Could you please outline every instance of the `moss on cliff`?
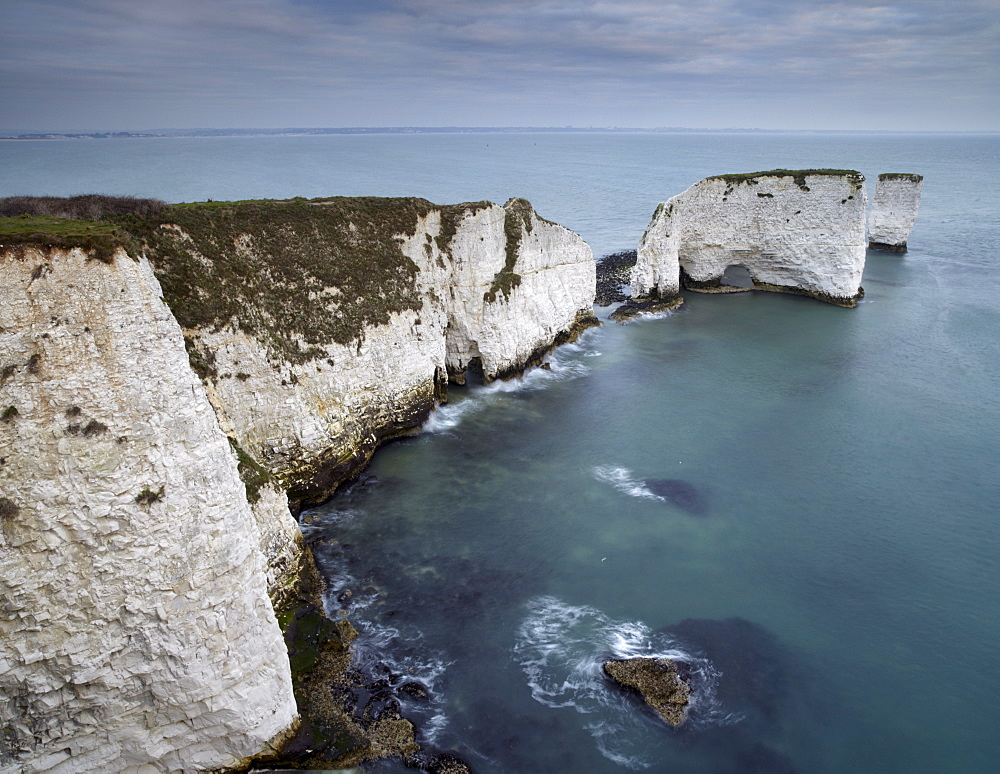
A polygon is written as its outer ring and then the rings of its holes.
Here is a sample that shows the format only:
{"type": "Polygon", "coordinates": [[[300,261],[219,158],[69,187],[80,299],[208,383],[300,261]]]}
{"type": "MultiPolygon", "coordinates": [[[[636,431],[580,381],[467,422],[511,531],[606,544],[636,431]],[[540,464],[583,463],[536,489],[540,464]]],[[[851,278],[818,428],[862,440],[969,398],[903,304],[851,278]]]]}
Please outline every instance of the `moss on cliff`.
{"type": "Polygon", "coordinates": [[[440,231],[435,241],[440,251],[450,254],[450,248],[452,240],[457,232],[458,226],[462,219],[468,215],[472,215],[481,210],[494,206],[492,202],[486,200],[455,205],[440,206],[441,216],[441,226],[440,231]]]}
{"type": "Polygon", "coordinates": [[[534,211],[529,201],[519,198],[512,198],[504,205],[505,217],[504,221],[505,243],[505,265],[494,277],[490,288],[484,295],[484,302],[494,303],[501,293],[506,300],[514,288],[519,286],[522,276],[514,271],[521,242],[525,234],[532,233],[534,211]]]}
{"type": "Polygon", "coordinates": [[[795,183],[805,191],[809,190],[805,180],[807,176],[823,176],[846,177],[856,189],[864,182],[864,176],[856,170],[832,169],[804,169],[800,170],[778,169],[749,173],[737,173],[717,175],[705,178],[711,180],[722,180],[731,185],[738,185],[743,183],[756,184],[759,178],[770,177],[792,177],[795,183]]]}

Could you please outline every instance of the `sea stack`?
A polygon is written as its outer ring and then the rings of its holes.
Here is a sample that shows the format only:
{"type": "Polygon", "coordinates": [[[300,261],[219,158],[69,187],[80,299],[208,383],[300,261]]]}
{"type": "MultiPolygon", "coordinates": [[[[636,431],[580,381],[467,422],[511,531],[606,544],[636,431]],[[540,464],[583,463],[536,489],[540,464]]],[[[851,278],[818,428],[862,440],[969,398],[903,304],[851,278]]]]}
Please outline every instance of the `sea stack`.
{"type": "Polygon", "coordinates": [[[923,181],[923,175],[906,173],[886,173],[878,175],[868,226],[868,248],[902,253],[907,251],[907,241],[919,208],[923,181]]]}
{"type": "Polygon", "coordinates": [[[841,306],[854,307],[862,293],[860,285],[865,261],[865,215],[867,202],[863,175],[854,170],[777,170],[709,177],[658,206],[638,248],[638,260],[630,276],[634,297],[665,301],[678,296],[681,287],[702,292],[732,292],[720,282],[726,269],[734,265],[747,268],[755,289],[801,294],[841,306]]]}

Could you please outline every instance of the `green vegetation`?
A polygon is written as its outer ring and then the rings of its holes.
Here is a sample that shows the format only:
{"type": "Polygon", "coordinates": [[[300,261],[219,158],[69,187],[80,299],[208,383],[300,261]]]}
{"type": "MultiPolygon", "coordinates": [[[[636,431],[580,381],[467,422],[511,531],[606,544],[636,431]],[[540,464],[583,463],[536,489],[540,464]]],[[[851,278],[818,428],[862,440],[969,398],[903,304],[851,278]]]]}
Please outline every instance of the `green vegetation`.
{"type": "Polygon", "coordinates": [[[155,491],[148,488],[143,489],[135,498],[135,502],[141,505],[148,505],[160,501],[164,495],[164,486],[161,485],[158,490],[155,491]]]}
{"type": "MultiPolygon", "coordinates": [[[[160,200],[90,194],[71,197],[42,197],[20,196],[0,198],[0,248],[11,246],[30,246],[42,248],[81,248],[90,252],[93,258],[110,263],[117,247],[135,248],[128,232],[109,219],[126,216],[139,217],[150,217],[164,208],[165,204],[160,200]]],[[[37,267],[33,279],[44,277],[44,267],[37,267]]]]}
{"type": "Polygon", "coordinates": [[[11,405],[4,410],[0,416],[0,421],[10,424],[19,414],[18,410],[15,406],[11,405]]]}
{"type": "Polygon", "coordinates": [[[534,213],[532,206],[528,201],[520,198],[512,198],[504,206],[505,214],[504,227],[506,243],[505,265],[494,277],[490,288],[484,295],[484,301],[493,304],[501,293],[507,300],[514,288],[518,287],[522,276],[514,271],[521,241],[525,233],[530,234],[533,228],[532,217],[534,213]]]}
{"type": "MultiPolygon", "coordinates": [[[[423,199],[339,198],[280,201],[211,202],[168,206],[153,219],[130,224],[153,262],[166,301],[184,328],[213,331],[229,323],[259,340],[274,358],[296,364],[327,355],[319,345],[331,342],[346,344],[361,339],[365,327],[387,323],[392,313],[422,306],[415,285],[416,265],[401,252],[398,236],[414,234],[418,220],[435,206],[423,199]]],[[[189,356],[201,376],[214,376],[214,366],[205,352],[196,357],[189,342],[189,356]]]]}
{"type": "Polygon", "coordinates": [[[78,247],[90,252],[93,258],[109,264],[117,247],[130,248],[132,244],[129,235],[122,228],[110,222],[60,219],[56,217],[23,215],[18,217],[0,219],[0,249],[13,246],[18,247],[58,248],[68,249],[78,247]]]}
{"type": "Polygon", "coordinates": [[[237,457],[238,463],[238,471],[241,479],[244,484],[248,501],[252,504],[257,502],[260,498],[260,489],[272,480],[271,474],[239,446],[235,439],[228,437],[229,442],[237,457]]]}
{"type": "Polygon", "coordinates": [[[464,204],[441,206],[441,227],[439,235],[435,238],[439,251],[450,254],[450,245],[457,231],[458,225],[465,216],[474,214],[481,210],[494,206],[492,202],[486,201],[478,201],[464,204]]]}
{"type": "Polygon", "coordinates": [[[128,196],[115,196],[99,194],[85,194],[69,197],[37,196],[19,196],[0,198],[0,218],[9,218],[21,216],[46,216],[63,219],[96,221],[126,215],[135,215],[148,218],[166,207],[163,201],[156,199],[144,199],[128,196]]]}
{"type": "Polygon", "coordinates": [[[914,183],[918,183],[923,180],[923,176],[919,174],[907,173],[882,173],[877,176],[878,181],[889,180],[907,180],[914,183]]]}
{"type": "Polygon", "coordinates": [[[806,181],[806,176],[826,176],[847,177],[854,187],[858,188],[864,181],[863,175],[855,170],[831,169],[807,169],[799,170],[775,169],[761,172],[728,174],[712,176],[706,179],[712,180],[717,179],[722,180],[731,185],[738,185],[744,183],[754,185],[759,182],[758,178],[767,177],[792,177],[795,183],[804,191],[809,191],[806,181]]]}

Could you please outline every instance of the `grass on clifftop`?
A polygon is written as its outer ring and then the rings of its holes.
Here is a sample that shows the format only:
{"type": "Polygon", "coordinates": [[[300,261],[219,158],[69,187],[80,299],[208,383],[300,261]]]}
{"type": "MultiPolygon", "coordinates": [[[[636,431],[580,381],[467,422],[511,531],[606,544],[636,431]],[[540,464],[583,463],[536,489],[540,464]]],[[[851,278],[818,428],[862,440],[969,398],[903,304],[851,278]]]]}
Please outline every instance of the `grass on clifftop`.
{"type": "Polygon", "coordinates": [[[0,217],[0,249],[13,246],[30,246],[42,248],[81,248],[90,252],[96,259],[109,262],[116,248],[122,246],[128,247],[133,244],[128,233],[113,223],[107,222],[70,219],[38,215],[21,215],[16,217],[0,217]]]}
{"type": "MultiPolygon", "coordinates": [[[[115,248],[123,245],[134,257],[144,250],[153,265],[167,303],[182,326],[190,331],[215,331],[230,323],[262,343],[272,357],[296,364],[327,356],[322,346],[331,342],[344,345],[361,340],[366,327],[388,323],[391,314],[422,307],[415,281],[418,266],[400,250],[403,237],[414,235],[418,220],[437,208],[441,213],[441,232],[435,240],[440,251],[447,253],[462,218],[492,204],[480,202],[439,207],[420,198],[333,197],[320,199],[258,200],[165,205],[157,200],[91,195],[79,197],[14,197],[0,200],[0,212],[27,213],[0,219],[0,245],[82,247],[108,262],[115,248]],[[102,219],[65,218],[66,213],[102,219]]],[[[531,207],[526,201],[512,200],[507,209],[507,263],[494,280],[491,296],[506,295],[521,281],[513,269],[523,228],[531,230],[531,207]]],[[[186,337],[190,357],[203,377],[215,375],[210,353],[199,351],[194,337],[186,337]]]]}
{"type": "Polygon", "coordinates": [[[130,234],[109,219],[130,215],[148,218],[167,206],[161,200],[98,194],[85,194],[71,197],[33,196],[17,196],[0,198],[0,248],[11,246],[32,246],[42,248],[81,248],[90,252],[94,258],[109,263],[117,247],[134,248],[130,234]]]}
{"type": "Polygon", "coordinates": [[[907,173],[882,173],[877,176],[877,180],[907,180],[914,183],[922,182],[923,176],[919,174],[907,173]]]}
{"type": "Polygon", "coordinates": [[[402,253],[397,235],[413,235],[418,217],[426,215],[434,206],[425,200],[413,198],[382,199],[369,197],[279,201],[212,202],[172,205],[152,219],[135,224],[151,258],[166,301],[184,328],[214,331],[230,323],[259,340],[272,354],[294,364],[325,355],[319,345],[331,342],[346,344],[358,339],[366,326],[388,323],[391,313],[421,307],[414,283],[417,266],[402,253]]]}

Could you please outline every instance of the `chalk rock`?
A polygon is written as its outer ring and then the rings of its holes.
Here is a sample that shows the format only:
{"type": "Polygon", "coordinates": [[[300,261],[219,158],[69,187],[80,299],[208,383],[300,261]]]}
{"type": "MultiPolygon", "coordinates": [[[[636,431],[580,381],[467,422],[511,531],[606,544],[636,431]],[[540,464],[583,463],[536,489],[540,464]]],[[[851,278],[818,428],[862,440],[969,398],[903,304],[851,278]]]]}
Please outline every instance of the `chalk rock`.
{"type": "MultiPolygon", "coordinates": [[[[259,533],[233,453],[198,378],[191,371],[180,328],[165,304],[149,264],[119,253],[110,264],[91,259],[81,250],[20,248],[0,254],[0,406],[15,408],[0,425],[0,748],[0,772],[187,771],[229,765],[260,751],[294,725],[296,714],[286,650],[268,596],[266,564],[259,533]]],[[[280,513],[274,494],[260,510],[280,513]]]]}
{"type": "MultiPolygon", "coordinates": [[[[378,200],[370,209],[328,212],[322,203],[315,204],[302,221],[287,224],[280,246],[305,266],[290,273],[292,280],[234,290],[246,294],[245,316],[239,312],[220,325],[187,325],[185,332],[192,347],[213,363],[207,388],[224,430],[282,483],[293,500],[309,504],[323,500],[346,475],[362,466],[382,441],[418,427],[445,394],[447,380],[462,383],[473,368],[487,381],[512,375],[537,362],[554,344],[569,340],[593,322],[596,269],[590,247],[574,232],[538,217],[528,202],[514,198],[503,207],[485,202],[440,207],[421,200],[378,200]],[[346,286],[322,286],[309,276],[310,246],[305,240],[316,223],[384,241],[377,259],[387,262],[386,253],[399,252],[375,289],[355,291],[346,286]],[[366,295],[359,304],[385,304],[383,322],[363,324],[344,342],[321,330],[326,321],[345,316],[354,293],[366,295]],[[263,310],[283,311],[291,285],[308,286],[311,319],[296,320],[294,330],[256,323],[263,310]],[[308,356],[273,344],[279,338],[308,343],[308,356]]],[[[238,248],[192,265],[206,272],[205,287],[211,292],[209,269],[220,272],[220,264],[237,259],[265,271],[280,261],[265,238],[251,238],[249,220],[236,209],[234,229],[224,239],[238,248]]],[[[173,243],[200,258],[218,234],[187,234],[181,225],[166,233],[173,243]]],[[[152,259],[162,277],[177,271],[169,257],[152,259]]],[[[183,310],[189,298],[167,294],[172,308],[183,310]]],[[[280,203],[275,203],[271,219],[288,215],[280,203]]]]}
{"type": "Polygon", "coordinates": [[[923,176],[917,174],[885,173],[878,175],[871,210],[868,221],[868,232],[869,248],[897,252],[906,252],[908,238],[916,218],[919,207],[923,182],[923,176]]]}
{"type": "Polygon", "coordinates": [[[859,295],[865,257],[865,212],[867,203],[863,176],[851,170],[775,170],[767,172],[709,177],[659,205],[638,247],[638,259],[630,277],[634,296],[666,299],[677,295],[684,284],[685,288],[710,292],[727,292],[720,280],[728,266],[745,266],[757,289],[803,294],[843,306],[854,306],[859,295]]]}

